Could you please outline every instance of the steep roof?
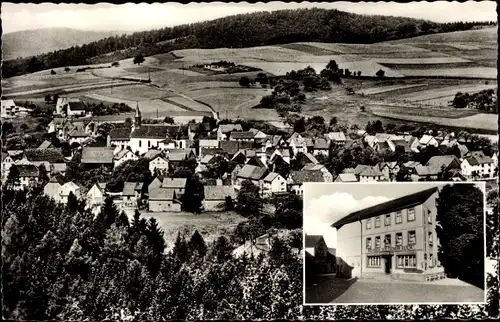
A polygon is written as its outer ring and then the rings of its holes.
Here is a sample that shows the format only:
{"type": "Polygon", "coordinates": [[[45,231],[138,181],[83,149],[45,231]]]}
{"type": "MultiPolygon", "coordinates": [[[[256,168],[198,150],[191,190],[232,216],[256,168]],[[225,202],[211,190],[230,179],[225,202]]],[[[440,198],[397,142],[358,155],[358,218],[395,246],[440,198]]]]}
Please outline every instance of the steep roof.
{"type": "Polygon", "coordinates": [[[473,151],[472,153],[471,151],[471,156],[475,158],[479,165],[480,164],[488,164],[493,163],[493,159],[491,157],[487,156],[481,151],[473,151]]]}
{"type": "Polygon", "coordinates": [[[233,139],[252,139],[256,136],[255,135],[253,132],[249,131],[233,131],[232,133],[231,131],[230,137],[233,139]]]}
{"type": "Polygon", "coordinates": [[[112,164],[114,156],[112,148],[106,147],[82,147],[82,163],[93,164],[112,164]]]}
{"type": "Polygon", "coordinates": [[[135,189],[137,185],[137,182],[124,182],[124,188],[123,186],[122,196],[134,196],[135,194],[135,189]]]}
{"type": "Polygon", "coordinates": [[[305,242],[305,246],[306,248],[315,247],[322,238],[323,240],[323,236],[321,235],[306,235],[305,242]]]}
{"type": "Polygon", "coordinates": [[[322,138],[316,138],[314,141],[314,149],[319,149],[328,150],[329,148],[329,143],[331,143],[327,140],[322,138]]]}
{"type": "Polygon", "coordinates": [[[163,139],[167,138],[169,129],[169,127],[164,125],[142,125],[138,128],[134,130],[130,135],[131,138],[148,139],[163,139]]]}
{"type": "Polygon", "coordinates": [[[454,155],[443,155],[439,156],[435,156],[431,157],[425,165],[425,166],[435,168],[439,171],[443,165],[447,168],[451,165],[451,163],[455,161],[459,164],[459,162],[458,158],[454,155]]]}
{"type": "Polygon", "coordinates": [[[238,178],[248,179],[255,180],[261,180],[266,174],[268,170],[269,169],[246,164],[248,165],[244,165],[237,175],[238,178]]]}
{"type": "Polygon", "coordinates": [[[84,103],[80,101],[69,101],[68,103],[70,107],[71,110],[76,111],[78,110],[85,111],[86,107],[84,103]]]}
{"type": "Polygon", "coordinates": [[[357,182],[356,176],[352,173],[342,173],[338,175],[338,176],[341,182],[357,182]]]}
{"type": "Polygon", "coordinates": [[[52,163],[60,163],[65,162],[64,157],[60,149],[52,148],[46,149],[27,149],[23,152],[26,159],[32,162],[36,162],[45,161],[52,163]]]}
{"type": "Polygon", "coordinates": [[[174,200],[174,190],[172,189],[167,189],[160,187],[155,187],[149,190],[149,200],[167,200],[171,201],[174,200]]]}
{"type": "Polygon", "coordinates": [[[241,124],[222,124],[224,125],[219,125],[219,130],[223,133],[225,134],[234,131],[243,131],[241,124]]]}
{"type": "Polygon", "coordinates": [[[124,148],[126,149],[123,149],[119,151],[118,152],[115,156],[114,158],[117,160],[121,159],[122,158],[128,154],[131,154],[135,156],[135,154],[128,148],[124,148]]]}
{"type": "Polygon", "coordinates": [[[323,173],[319,170],[310,170],[308,171],[291,171],[290,173],[290,177],[292,180],[294,184],[302,184],[305,182],[324,182],[323,173]]]}
{"type": "Polygon", "coordinates": [[[279,174],[274,172],[270,172],[263,180],[265,182],[271,182],[279,176],[279,174]]]}
{"type": "Polygon", "coordinates": [[[182,188],[183,190],[186,186],[187,179],[185,178],[172,178],[166,177],[165,179],[164,177],[162,184],[162,188],[166,188],[177,189],[182,188]]]}
{"type": "Polygon", "coordinates": [[[229,196],[234,199],[236,196],[235,190],[233,186],[231,185],[207,185],[209,186],[204,186],[204,196],[205,200],[225,200],[226,197],[229,196]]]}
{"type": "Polygon", "coordinates": [[[158,155],[162,154],[162,151],[155,149],[149,149],[143,156],[143,158],[150,160],[152,160],[158,156],[158,155]]]}
{"type": "Polygon", "coordinates": [[[61,175],[56,175],[51,178],[50,177],[49,183],[57,183],[61,185],[62,186],[65,182],[65,180],[63,176],[61,175]]]}
{"type": "Polygon", "coordinates": [[[338,229],[344,225],[361,220],[385,214],[396,211],[413,206],[419,205],[423,203],[436,192],[439,191],[437,187],[427,189],[423,190],[416,193],[411,194],[386,202],[370,207],[354,212],[339,220],[330,226],[338,229]]]}
{"type": "Polygon", "coordinates": [[[38,148],[39,149],[44,150],[42,149],[47,149],[53,147],[52,143],[50,141],[46,140],[42,142],[38,148]]]}
{"type": "Polygon", "coordinates": [[[320,162],[316,159],[316,157],[310,153],[306,153],[302,154],[312,163],[317,164],[320,162]]]}
{"type": "Polygon", "coordinates": [[[219,142],[219,147],[226,153],[232,156],[233,155],[241,149],[251,149],[253,146],[252,142],[244,141],[229,141],[225,140],[219,142]]]}
{"type": "Polygon", "coordinates": [[[110,140],[126,140],[130,139],[131,129],[127,127],[115,127],[109,132],[110,140]]]}

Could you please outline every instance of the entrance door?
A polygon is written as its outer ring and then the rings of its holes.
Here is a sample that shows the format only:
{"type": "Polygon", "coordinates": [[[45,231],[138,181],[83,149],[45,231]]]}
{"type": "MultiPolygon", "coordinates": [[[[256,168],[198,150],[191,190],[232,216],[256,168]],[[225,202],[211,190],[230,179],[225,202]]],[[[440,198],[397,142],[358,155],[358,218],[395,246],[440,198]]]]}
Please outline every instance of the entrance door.
{"type": "Polygon", "coordinates": [[[385,256],[385,272],[386,274],[390,274],[392,269],[392,259],[390,255],[389,256],[385,256]]]}

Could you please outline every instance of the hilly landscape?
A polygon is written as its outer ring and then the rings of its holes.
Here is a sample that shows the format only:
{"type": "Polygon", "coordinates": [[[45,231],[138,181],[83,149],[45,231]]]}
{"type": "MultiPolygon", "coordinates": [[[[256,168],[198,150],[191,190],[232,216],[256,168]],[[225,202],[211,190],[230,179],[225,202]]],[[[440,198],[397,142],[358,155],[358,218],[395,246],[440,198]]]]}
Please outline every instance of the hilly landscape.
{"type": "Polygon", "coordinates": [[[147,56],[166,53],[174,50],[198,48],[208,49],[225,47],[238,48],[284,44],[296,42],[314,42],[362,44],[401,39],[422,35],[471,29],[476,26],[493,24],[489,22],[478,23],[460,22],[444,24],[402,17],[361,15],[339,11],[340,10],[312,9],[284,10],[269,12],[261,12],[231,16],[209,21],[134,33],[126,36],[110,37],[71,48],[43,54],[32,58],[5,62],[2,68],[4,78],[52,68],[99,63],[105,63],[128,58],[141,54],[147,56]]]}
{"type": "Polygon", "coordinates": [[[87,43],[108,37],[122,34],[125,32],[103,31],[87,31],[68,28],[43,28],[41,29],[21,31],[3,34],[2,39],[2,51],[4,60],[9,60],[21,57],[28,57],[81,45],[87,43]]]}

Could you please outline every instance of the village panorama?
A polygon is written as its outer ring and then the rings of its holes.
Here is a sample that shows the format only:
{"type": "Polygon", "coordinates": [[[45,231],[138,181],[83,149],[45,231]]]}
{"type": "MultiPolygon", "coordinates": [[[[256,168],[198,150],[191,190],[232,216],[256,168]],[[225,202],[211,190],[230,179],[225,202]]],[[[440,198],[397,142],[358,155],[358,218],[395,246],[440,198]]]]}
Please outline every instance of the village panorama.
{"type": "MultiPolygon", "coordinates": [[[[8,320],[333,319],[350,316],[369,319],[451,317],[483,317],[498,315],[498,284],[494,258],[498,257],[497,23],[494,17],[446,17],[438,21],[427,14],[432,6],[452,6],[459,12],[490,3],[421,3],[420,16],[403,17],[389,3],[372,3],[374,15],[367,15],[353,2],[346,12],[332,4],[219,4],[129,4],[123,5],[47,4],[2,4],[2,56],[1,136],[3,316],[8,320]],[[485,198],[486,232],[477,230],[487,248],[477,250],[485,264],[471,263],[475,270],[485,266],[488,273],[475,271],[473,294],[474,303],[458,306],[418,305],[403,309],[396,297],[386,309],[358,305],[355,312],[347,307],[304,306],[304,274],[313,281],[310,302],[328,304],[333,301],[330,291],[352,285],[383,285],[385,293],[415,282],[456,295],[468,280],[466,274],[449,271],[450,255],[436,246],[425,254],[406,245],[404,257],[386,257],[377,248],[402,246],[415,239],[420,246],[423,233],[400,235],[397,225],[388,242],[370,229],[371,239],[359,238],[364,248],[356,261],[343,262],[345,241],[354,236],[327,211],[335,202],[325,202],[322,230],[303,235],[303,213],[308,183],[347,186],[440,183],[438,187],[483,184],[485,192],[472,191],[485,198]],[[109,16],[131,17],[146,11],[151,20],[130,18],[132,24],[114,26],[109,16]],[[335,244],[328,244],[332,239],[327,230],[338,230],[335,244]],[[440,267],[429,272],[427,264],[440,267]]],[[[427,200],[439,198],[434,188],[418,195],[418,202],[432,210],[434,240],[452,240],[439,233],[439,207],[427,200]]],[[[364,220],[386,214],[365,205],[364,220]]],[[[381,203],[396,219],[398,207],[381,203]]],[[[364,302],[346,295],[341,298],[354,305],[364,302]]],[[[372,197],[384,196],[384,188],[377,188],[372,197]]],[[[401,195],[407,208],[414,198],[401,195]]]]}

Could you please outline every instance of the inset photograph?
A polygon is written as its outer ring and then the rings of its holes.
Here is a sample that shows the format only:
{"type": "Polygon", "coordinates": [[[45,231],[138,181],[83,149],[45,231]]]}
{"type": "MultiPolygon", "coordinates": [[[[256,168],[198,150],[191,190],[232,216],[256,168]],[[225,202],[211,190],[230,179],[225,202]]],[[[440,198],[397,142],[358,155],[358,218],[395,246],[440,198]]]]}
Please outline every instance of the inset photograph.
{"type": "Polygon", "coordinates": [[[442,182],[396,183],[375,182],[362,184],[330,183],[304,183],[304,305],[353,304],[485,304],[485,182],[471,183],[442,182]]]}

